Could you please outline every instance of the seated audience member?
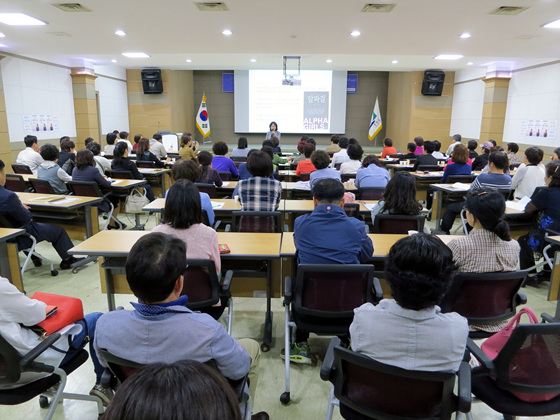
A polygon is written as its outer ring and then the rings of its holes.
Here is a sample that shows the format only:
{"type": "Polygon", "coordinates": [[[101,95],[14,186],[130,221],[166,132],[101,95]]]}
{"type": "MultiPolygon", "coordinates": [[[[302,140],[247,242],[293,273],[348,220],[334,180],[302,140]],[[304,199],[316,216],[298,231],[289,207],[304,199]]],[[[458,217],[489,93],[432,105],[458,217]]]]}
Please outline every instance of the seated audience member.
{"type": "Polygon", "coordinates": [[[453,143],[449,146],[446,152],[447,156],[451,156],[455,147],[459,144],[461,144],[461,142],[462,138],[460,134],[456,134],[452,136],[453,140],[453,143]]]}
{"type": "Polygon", "coordinates": [[[305,160],[298,162],[296,170],[296,176],[300,177],[304,173],[313,173],[316,169],[310,159],[312,154],[315,150],[315,146],[311,143],[306,143],[304,148],[304,152],[305,160]]]}
{"type": "Polygon", "coordinates": [[[414,142],[416,145],[416,147],[414,153],[417,155],[423,155],[424,153],[423,144],[424,146],[424,141],[422,137],[418,136],[414,138],[414,142]]]}
{"type": "Polygon", "coordinates": [[[238,142],[238,146],[232,150],[232,157],[247,157],[249,151],[247,138],[242,136],[243,137],[239,137],[238,142]]]}
{"type": "MultiPolygon", "coordinates": [[[[134,310],[118,310],[107,313],[100,317],[97,324],[94,345],[95,349],[105,349],[114,355],[140,364],[159,363],[172,363],[182,360],[193,360],[203,363],[213,359],[221,375],[233,380],[242,378],[249,373],[250,385],[250,393],[253,400],[258,381],[257,370],[260,357],[259,343],[249,339],[234,340],[227,332],[222,325],[207,314],[192,311],[185,306],[188,296],[182,296],[184,278],[183,273],[186,266],[186,245],[181,239],[161,233],[150,233],[141,237],[130,250],[125,267],[127,281],[131,290],[138,299],[138,303],[132,303],[134,310]]],[[[107,362],[100,357],[101,364],[107,367],[107,362]]]]}
{"type": "Polygon", "coordinates": [[[181,139],[181,144],[179,150],[179,154],[182,159],[189,159],[196,160],[197,152],[198,142],[192,140],[192,134],[188,132],[182,134],[181,139]]]}
{"type": "Polygon", "coordinates": [[[354,310],[354,319],[350,327],[351,346],[352,350],[365,355],[379,362],[409,370],[432,371],[458,370],[464,356],[468,334],[467,319],[456,313],[442,313],[438,305],[451,284],[455,267],[450,249],[438,238],[424,234],[417,234],[400,239],[391,248],[385,262],[385,274],[390,287],[393,299],[384,299],[376,306],[366,303],[354,310]]]}
{"type": "Polygon", "coordinates": [[[170,162],[171,158],[169,157],[163,162],[158,159],[151,151],[150,153],[149,139],[145,138],[140,139],[136,153],[136,161],[148,161],[153,162],[157,168],[162,168],[165,164],[170,162]]]}
{"type": "Polygon", "coordinates": [[[93,138],[89,137],[87,137],[84,141],[84,145],[87,149],[87,146],[95,141],[93,138]]]}
{"type": "Polygon", "coordinates": [[[272,158],[273,164],[277,164],[281,163],[283,164],[288,162],[288,159],[282,158],[275,152],[274,151],[274,142],[271,140],[265,140],[262,142],[262,146],[261,151],[265,148],[270,148],[272,151],[272,158]]]}
{"type": "Polygon", "coordinates": [[[132,143],[128,140],[129,134],[129,133],[125,131],[122,131],[118,133],[118,139],[119,143],[121,141],[126,143],[129,150],[129,153],[132,153],[133,147],[132,143]]]}
{"type": "Polygon", "coordinates": [[[310,188],[312,189],[315,184],[319,179],[330,178],[335,179],[341,182],[341,177],[340,172],[336,170],[329,167],[330,162],[330,158],[327,152],[319,150],[315,150],[310,156],[311,162],[316,169],[316,171],[310,173],[310,188]]]}
{"type": "MultiPolygon", "coordinates": [[[[128,148],[124,142],[118,142],[113,151],[113,155],[114,157],[111,163],[112,171],[127,171],[131,172],[134,179],[141,180],[145,180],[143,176],[139,171],[135,163],[128,158],[128,148]]],[[[146,190],[146,195],[149,200],[152,201],[156,198],[155,197],[150,185],[147,182],[141,186],[146,190]]]]}
{"type": "MultiPolygon", "coordinates": [[[[507,155],[503,152],[493,152],[489,154],[488,164],[491,172],[488,174],[480,174],[471,185],[470,191],[475,191],[481,188],[488,188],[507,191],[511,188],[511,176],[504,173],[504,169],[508,167],[508,162],[507,155]]],[[[445,212],[443,216],[440,229],[445,233],[449,233],[456,217],[461,211],[466,204],[465,200],[448,204],[445,212]]]]}
{"type": "Polygon", "coordinates": [[[217,187],[221,187],[223,183],[221,179],[217,170],[212,167],[213,160],[212,156],[209,152],[205,151],[198,152],[197,158],[198,162],[201,167],[200,175],[197,181],[199,183],[209,184],[213,184],[217,187]]]}
{"type": "Polygon", "coordinates": [[[105,175],[105,173],[111,171],[111,162],[104,157],[100,155],[101,151],[101,148],[99,144],[95,142],[91,142],[93,143],[88,144],[86,148],[92,152],[93,154],[96,166],[99,171],[101,175],[105,175]]]}
{"type": "Polygon", "coordinates": [[[338,152],[334,153],[331,163],[331,168],[336,168],[336,164],[341,164],[350,160],[350,159],[347,152],[348,142],[348,138],[344,137],[341,137],[339,141],[339,146],[341,150],[338,152]]]}
{"type": "Polygon", "coordinates": [[[141,135],[143,134],[136,134],[134,137],[134,143],[131,154],[132,153],[135,154],[138,147],[138,143],[143,136],[141,135]]]}
{"type": "Polygon", "coordinates": [[[233,193],[233,197],[238,194],[243,211],[273,211],[277,210],[281,199],[282,188],[281,184],[278,180],[269,178],[273,171],[272,161],[270,157],[266,152],[260,151],[255,151],[250,154],[247,161],[247,169],[252,176],[248,179],[239,181],[233,193]]]}
{"type": "Polygon", "coordinates": [[[214,155],[215,155],[212,160],[212,167],[219,172],[229,172],[234,177],[238,177],[238,171],[236,166],[234,162],[229,158],[225,156],[228,152],[228,147],[226,143],[221,141],[214,143],[212,148],[214,155]]]}
{"type": "Polygon", "coordinates": [[[519,152],[519,147],[516,143],[510,142],[512,143],[507,143],[507,154],[509,162],[509,165],[512,165],[521,163],[518,156],[517,155],[518,150],[519,152]]]}
{"type": "Polygon", "coordinates": [[[47,180],[52,187],[55,193],[60,194],[67,194],[68,190],[65,182],[72,180],[72,177],[65,172],[57,163],[59,152],[55,145],[46,144],[41,147],[40,152],[41,156],[45,161],[38,166],[38,179],[47,180]]]}
{"type": "Polygon", "coordinates": [[[554,163],[560,163],[560,147],[555,149],[551,158],[551,161],[554,163]]]}
{"type": "Polygon", "coordinates": [[[367,155],[362,162],[362,168],[357,171],[355,182],[355,186],[358,188],[371,187],[385,187],[390,180],[389,172],[385,169],[381,161],[374,155],[367,155]]]}
{"type": "MultiPolygon", "coordinates": [[[[25,229],[26,232],[35,237],[38,243],[44,241],[51,242],[61,259],[60,269],[71,269],[71,264],[76,263],[84,258],[78,259],[69,255],[68,250],[74,246],[64,229],[53,225],[34,222],[28,206],[22,203],[16,194],[4,187],[6,182],[5,166],[4,162],[0,160],[0,215],[6,218],[13,227],[25,229]]],[[[26,237],[20,236],[14,240],[20,249],[25,249],[31,247],[31,240],[26,237]]],[[[41,266],[41,260],[37,257],[32,257],[33,262],[36,267],[41,266]]]]}
{"type": "Polygon", "coordinates": [[[218,275],[221,269],[221,263],[218,245],[218,239],[216,231],[210,227],[203,224],[200,193],[195,185],[187,179],[178,179],[171,187],[166,195],[165,207],[161,224],[153,228],[151,232],[160,232],[172,235],[182,240],[186,244],[187,248],[186,254],[187,258],[198,259],[210,259],[214,261],[218,275]]]}
{"type": "Polygon", "coordinates": [[[399,161],[411,160],[412,159],[417,159],[417,155],[414,153],[416,149],[416,144],[413,142],[409,142],[407,145],[407,154],[403,155],[399,157],[399,161]]]}
{"type": "Polygon", "coordinates": [[[107,145],[104,148],[104,154],[112,156],[113,154],[113,150],[114,150],[117,138],[117,135],[113,133],[108,133],[106,136],[106,141],[107,145]]]}
{"type": "Polygon", "coordinates": [[[478,142],[475,140],[469,140],[467,144],[467,146],[469,153],[469,159],[474,160],[478,155],[478,153],[476,151],[476,150],[478,146],[478,142]]]}
{"type": "MultiPolygon", "coordinates": [[[[73,171],[72,177],[73,181],[90,182],[96,182],[101,189],[110,187],[111,183],[106,176],[100,174],[96,166],[93,154],[89,149],[83,149],[78,152],[77,157],[77,164],[73,171]]],[[[110,194],[108,198],[114,206],[113,215],[116,218],[119,212],[119,198],[110,194]]],[[[110,205],[104,201],[96,206],[103,212],[110,212],[110,205]]],[[[121,226],[125,228],[126,224],[119,225],[115,220],[111,219],[108,226],[108,229],[117,229],[121,226]]],[[[123,148],[126,148],[126,144],[123,142],[123,148]]]]}
{"type": "Polygon", "coordinates": [[[304,148],[307,143],[308,142],[303,139],[307,139],[307,136],[302,136],[302,138],[298,143],[297,145],[298,155],[290,158],[291,160],[290,159],[291,164],[296,164],[305,159],[304,152],[304,148]]]}
{"type": "Polygon", "coordinates": [[[444,154],[440,152],[441,146],[441,142],[440,142],[437,140],[433,140],[434,145],[435,147],[435,151],[431,155],[437,159],[444,159],[445,157],[445,155],[444,154]]]}
{"type": "MultiPolygon", "coordinates": [[[[246,162],[240,162],[238,166],[238,174],[239,180],[242,180],[247,179],[251,177],[251,175],[248,171],[246,166],[246,162]]],[[[258,150],[256,149],[250,149],[247,154],[247,158],[252,153],[258,150]]],[[[271,174],[271,177],[274,178],[273,174],[271,174]]]]}
{"type": "Polygon", "coordinates": [[[327,153],[331,153],[333,154],[341,150],[339,146],[339,144],[340,136],[335,134],[336,135],[331,136],[331,141],[330,145],[326,148],[325,152],[327,153]]]}
{"type": "Polygon", "coordinates": [[[125,381],[118,389],[111,403],[103,415],[103,420],[136,420],[143,419],[158,420],[181,419],[187,418],[202,420],[241,420],[241,415],[236,395],[230,385],[220,373],[201,363],[190,360],[182,360],[171,364],[157,363],[146,366],[125,381]]]}
{"type": "Polygon", "coordinates": [[[73,141],[69,139],[63,139],[60,144],[61,150],[57,163],[67,174],[71,175],[74,168],[76,164],[75,157],[76,159],[75,149],[75,145],[73,141]]]}
{"type": "MultiPolygon", "coordinates": [[[[312,213],[302,215],[295,219],[294,228],[294,242],[298,256],[298,264],[356,264],[368,262],[373,253],[373,245],[371,239],[367,236],[364,222],[352,217],[348,217],[343,209],[344,201],[344,187],[339,181],[331,178],[317,180],[312,190],[314,209],[312,213]]],[[[296,329],[295,342],[290,345],[290,361],[295,363],[312,364],[312,358],[308,342],[309,333],[296,329]]],[[[286,356],[284,348],[281,352],[282,359],[286,356]]]]}
{"type": "Polygon", "coordinates": [[[275,136],[271,137],[270,141],[272,141],[273,145],[273,151],[275,155],[281,155],[281,148],[279,144],[279,138],[275,136]]]}
{"type": "Polygon", "coordinates": [[[376,203],[371,212],[372,222],[373,223],[377,214],[410,215],[412,216],[419,215],[422,209],[422,205],[416,200],[416,185],[414,177],[408,171],[397,171],[387,184],[383,195],[383,199],[376,203]]]}
{"type": "Polygon", "coordinates": [[[446,184],[448,176],[459,175],[470,175],[472,171],[472,166],[468,162],[468,150],[464,145],[460,144],[455,147],[453,153],[450,163],[445,167],[441,182],[446,184]]]}
{"type": "Polygon", "coordinates": [[[382,153],[381,158],[385,158],[392,154],[397,154],[397,149],[393,146],[393,142],[391,138],[386,137],[383,141],[384,147],[382,151],[382,153]]]}
{"type": "MultiPolygon", "coordinates": [[[[28,297],[17,289],[8,279],[0,277],[0,300],[2,308],[0,312],[0,335],[12,345],[21,354],[27,353],[40,343],[41,339],[35,332],[28,328],[44,321],[50,308],[43,302],[28,297]]],[[[89,394],[99,397],[106,406],[112,398],[112,390],[104,388],[101,384],[101,379],[104,369],[100,364],[93,346],[96,322],[102,314],[98,312],[85,315],[83,319],[76,322],[81,328],[73,328],[62,336],[48,349],[39,355],[34,361],[57,367],[65,364],[90,342],[89,350],[96,377],[96,382],[89,394]]],[[[50,375],[49,373],[24,372],[14,387],[22,385],[50,375]]],[[[7,388],[0,385],[0,389],[7,388]]]]}
{"type": "Polygon", "coordinates": [[[273,174],[271,174],[271,178],[276,179],[274,176],[278,171],[278,167],[274,162],[275,157],[276,157],[273,152],[273,147],[266,145],[261,148],[261,151],[266,153],[271,159],[273,163],[273,174]]]}
{"type": "Polygon", "coordinates": [[[151,152],[160,160],[167,157],[167,152],[165,148],[162,143],[162,135],[158,133],[155,133],[150,141],[150,152],[151,152]]]}
{"type": "Polygon", "coordinates": [[[435,150],[435,146],[433,142],[429,141],[425,141],[423,149],[424,147],[425,154],[418,155],[416,163],[414,164],[413,171],[417,170],[419,165],[438,165],[438,159],[437,159],[431,155],[435,150]]]}
{"type": "MultiPolygon", "coordinates": [[[[543,249],[549,244],[544,238],[548,230],[555,232],[560,232],[560,163],[550,162],[546,167],[545,183],[549,188],[537,188],[531,197],[531,201],[526,205],[525,212],[529,214],[537,212],[538,216],[536,224],[527,235],[520,237],[518,241],[521,247],[520,256],[520,267],[523,271],[535,265],[535,254],[540,257],[543,253],[543,249]]],[[[551,271],[547,264],[539,274],[537,278],[529,278],[526,284],[533,286],[542,281],[550,280],[551,271]]],[[[549,256],[553,259],[554,247],[549,252],[549,256]]]]}
{"type": "Polygon", "coordinates": [[[526,196],[530,198],[537,187],[545,185],[545,170],[541,164],[544,154],[542,149],[533,146],[526,149],[525,154],[524,164],[519,167],[513,177],[511,186],[514,190],[514,199],[521,199],[526,196]]]}
{"type": "MultiPolygon", "coordinates": [[[[201,169],[199,165],[193,160],[180,159],[176,161],[171,170],[171,176],[174,182],[178,182],[179,180],[186,179],[193,183],[196,183],[200,175],[201,169]]],[[[201,207],[202,210],[206,211],[210,225],[213,226],[215,219],[215,215],[212,206],[211,199],[207,193],[199,192],[201,207]]],[[[167,190],[165,197],[167,197],[169,190],[167,190]]]]}
{"type": "Polygon", "coordinates": [[[341,174],[355,174],[362,166],[361,160],[363,155],[363,151],[362,147],[358,144],[350,144],[347,149],[347,151],[350,161],[344,162],[341,164],[340,171],[341,174]]]}
{"type": "Polygon", "coordinates": [[[481,147],[482,153],[477,156],[472,163],[472,170],[475,171],[483,170],[485,166],[486,166],[488,162],[488,158],[493,146],[491,142],[485,142],[481,147]]]}
{"type": "Polygon", "coordinates": [[[27,165],[36,176],[38,170],[38,166],[44,161],[39,152],[40,148],[38,144],[37,137],[32,135],[28,135],[24,138],[25,148],[18,155],[16,161],[17,164],[27,165]]]}

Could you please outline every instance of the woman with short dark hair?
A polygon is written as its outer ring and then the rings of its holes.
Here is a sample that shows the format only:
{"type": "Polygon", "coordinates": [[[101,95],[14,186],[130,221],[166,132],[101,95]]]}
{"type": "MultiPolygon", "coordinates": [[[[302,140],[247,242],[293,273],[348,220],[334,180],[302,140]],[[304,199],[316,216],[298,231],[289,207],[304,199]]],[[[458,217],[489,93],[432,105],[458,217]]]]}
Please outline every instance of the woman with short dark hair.
{"type": "Polygon", "coordinates": [[[355,185],[357,188],[370,187],[385,187],[390,180],[391,179],[389,173],[376,155],[368,155],[363,159],[362,166],[356,173],[355,185]]]}
{"type": "Polygon", "coordinates": [[[212,167],[213,160],[212,156],[208,151],[202,151],[198,153],[197,159],[201,169],[197,182],[207,184],[213,184],[218,187],[222,186],[223,182],[220,177],[218,171],[212,167]]]}
{"type": "Polygon", "coordinates": [[[238,141],[238,145],[237,147],[233,149],[232,154],[233,157],[247,157],[247,155],[249,151],[247,139],[246,137],[239,137],[238,141]]]}
{"type": "Polygon", "coordinates": [[[215,142],[212,148],[213,152],[215,155],[212,160],[212,167],[219,172],[230,172],[233,177],[238,178],[238,170],[234,162],[229,158],[225,156],[228,152],[228,145],[224,142],[215,142]]]}
{"type": "Polygon", "coordinates": [[[329,167],[330,163],[330,158],[327,152],[320,150],[315,150],[311,155],[311,162],[316,169],[317,170],[310,174],[310,188],[313,189],[313,187],[318,180],[326,178],[332,178],[341,181],[341,177],[340,172],[334,169],[329,167]]]}
{"type": "Polygon", "coordinates": [[[68,194],[68,190],[65,182],[71,181],[72,177],[65,172],[57,163],[59,152],[55,145],[46,144],[41,147],[40,152],[42,158],[45,161],[39,165],[37,171],[38,179],[47,180],[57,194],[68,194]]]}
{"type": "Polygon", "coordinates": [[[451,160],[452,162],[447,164],[444,170],[442,178],[441,183],[446,183],[448,177],[454,175],[470,175],[472,171],[472,166],[468,162],[469,159],[468,150],[463,144],[456,144],[458,145],[454,148],[451,160]]]}
{"type": "MultiPolygon", "coordinates": [[[[111,166],[113,171],[126,171],[131,172],[134,179],[145,180],[143,176],[139,171],[135,163],[128,158],[128,148],[127,144],[123,142],[118,142],[113,151],[113,155],[114,157],[111,166]]],[[[155,197],[150,185],[147,182],[141,186],[146,190],[146,194],[147,198],[151,201],[155,200],[155,197]]]]}
{"type": "Polygon", "coordinates": [[[521,199],[526,196],[531,197],[536,188],[545,185],[545,168],[541,163],[545,154],[542,149],[533,146],[525,149],[525,156],[524,165],[520,166],[512,178],[512,183],[511,188],[515,189],[514,194],[514,199],[521,199]]]}
{"type": "Polygon", "coordinates": [[[151,151],[150,153],[150,148],[149,139],[145,138],[141,138],[138,144],[138,147],[136,153],[137,157],[137,161],[144,161],[153,162],[157,168],[162,168],[165,164],[170,162],[171,158],[168,156],[164,163],[158,159],[151,151]]]}

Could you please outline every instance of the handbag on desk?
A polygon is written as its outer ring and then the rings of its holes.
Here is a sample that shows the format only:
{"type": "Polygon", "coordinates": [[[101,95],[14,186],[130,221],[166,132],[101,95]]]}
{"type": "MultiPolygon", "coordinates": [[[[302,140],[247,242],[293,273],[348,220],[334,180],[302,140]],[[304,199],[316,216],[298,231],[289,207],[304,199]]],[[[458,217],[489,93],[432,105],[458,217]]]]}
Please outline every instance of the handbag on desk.
{"type": "Polygon", "coordinates": [[[56,314],[48,318],[34,326],[30,327],[33,331],[42,336],[47,336],[63,328],[84,318],[82,301],[77,298],[39,292],[37,292],[30,298],[41,301],[49,305],[56,306],[57,308],[56,314]]]}
{"type": "Polygon", "coordinates": [[[150,200],[146,197],[146,193],[145,189],[143,194],[136,188],[125,198],[125,213],[142,213],[143,208],[150,203],[150,200]]]}

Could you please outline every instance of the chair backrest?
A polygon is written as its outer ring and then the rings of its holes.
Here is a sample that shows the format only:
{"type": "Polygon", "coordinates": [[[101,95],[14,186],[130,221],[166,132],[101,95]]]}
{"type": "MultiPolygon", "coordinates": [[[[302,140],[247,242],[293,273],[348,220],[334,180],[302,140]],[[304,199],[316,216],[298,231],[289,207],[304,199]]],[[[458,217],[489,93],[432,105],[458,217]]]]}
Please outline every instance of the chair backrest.
{"type": "Polygon", "coordinates": [[[440,167],[439,165],[418,165],[417,170],[422,171],[442,171],[444,167],[440,167]]]}
{"type": "Polygon", "coordinates": [[[335,167],[336,170],[340,170],[340,165],[341,167],[342,162],[340,163],[335,163],[334,167],[335,167]]]}
{"type": "Polygon", "coordinates": [[[110,172],[110,176],[111,178],[120,179],[134,179],[134,177],[131,171],[121,171],[111,170],[110,172]]]}
{"type": "Polygon", "coordinates": [[[347,325],[340,326],[344,332],[348,329],[353,317],[353,310],[367,302],[375,303],[375,296],[373,290],[374,266],[370,264],[327,265],[321,264],[302,264],[297,267],[296,281],[293,285],[293,310],[299,314],[315,317],[344,320],[348,321],[347,325]]]}
{"type": "Polygon", "coordinates": [[[10,385],[15,383],[20,379],[21,373],[20,362],[21,356],[15,348],[6,340],[0,334],[0,385],[10,385]]]}
{"type": "Polygon", "coordinates": [[[443,312],[456,312],[468,319],[469,323],[484,324],[492,324],[512,317],[516,313],[517,299],[517,294],[528,273],[528,270],[522,271],[486,273],[458,273],[454,278],[449,290],[444,296],[440,304],[443,312]]]}
{"type": "Polygon", "coordinates": [[[385,191],[386,187],[363,187],[358,189],[357,196],[360,200],[381,200],[385,191]]]}
{"type": "Polygon", "coordinates": [[[375,217],[372,233],[399,234],[407,234],[409,230],[415,230],[419,232],[423,232],[425,220],[425,215],[416,215],[418,216],[404,215],[378,214],[375,217]]]}
{"type": "Polygon", "coordinates": [[[29,182],[30,182],[32,187],[36,193],[51,194],[55,194],[55,192],[52,186],[48,181],[43,179],[29,178],[29,182]]]}
{"type": "Polygon", "coordinates": [[[27,188],[22,176],[20,175],[10,174],[6,174],[6,179],[5,188],[11,191],[16,192],[25,192],[27,188]]]}
{"type": "Polygon", "coordinates": [[[404,155],[401,153],[397,153],[395,154],[390,154],[386,156],[393,159],[398,158],[399,158],[404,155]]]}
{"type": "Polygon", "coordinates": [[[560,393],[560,323],[552,323],[550,324],[521,324],[516,327],[505,345],[494,360],[496,371],[496,382],[498,387],[510,391],[536,394],[553,393],[560,393]]]}
{"type": "Polygon", "coordinates": [[[356,178],[356,174],[355,173],[353,174],[341,174],[341,181],[344,182],[348,181],[350,179],[354,179],[356,178]]]}
{"type": "Polygon", "coordinates": [[[15,174],[34,174],[28,165],[20,164],[11,164],[12,168],[15,174]]]}
{"type": "Polygon", "coordinates": [[[243,156],[233,156],[231,158],[234,163],[242,163],[247,161],[247,157],[243,156]]]}
{"type": "Polygon", "coordinates": [[[210,259],[187,259],[187,266],[183,273],[184,277],[184,283],[181,295],[188,295],[187,307],[192,310],[197,310],[211,306],[219,302],[220,298],[220,293],[221,287],[216,273],[216,269],[214,261],[210,259]]]}
{"type": "Polygon", "coordinates": [[[143,365],[114,355],[109,352],[105,349],[97,349],[98,356],[107,361],[108,366],[111,371],[118,380],[122,383],[129,377],[137,371],[143,367],[143,365]]]}
{"type": "Polygon", "coordinates": [[[99,197],[103,197],[103,194],[100,189],[98,184],[94,181],[70,181],[66,184],[69,188],[73,195],[78,196],[99,197]]]}
{"type": "Polygon", "coordinates": [[[457,399],[453,392],[456,376],[455,372],[448,371],[436,372],[410,371],[378,362],[367,356],[336,346],[334,350],[334,365],[332,381],[334,385],[334,394],[340,402],[340,411],[343,418],[362,419],[368,418],[384,420],[437,419],[450,419],[452,415],[458,409],[457,399]]]}
{"type": "Polygon", "coordinates": [[[218,173],[222,181],[229,181],[231,178],[231,173],[227,171],[219,171],[218,173]]]}
{"type": "Polygon", "coordinates": [[[272,212],[266,211],[232,211],[232,231],[237,232],[248,232],[277,233],[282,233],[282,222],[281,213],[277,211],[272,212]]]}
{"type": "Polygon", "coordinates": [[[199,183],[195,183],[195,185],[198,188],[199,192],[207,193],[208,194],[210,198],[217,198],[218,194],[217,193],[216,187],[212,184],[199,183]]]}
{"type": "Polygon", "coordinates": [[[310,173],[301,173],[300,178],[301,181],[309,181],[310,179],[310,173]]]}
{"type": "Polygon", "coordinates": [[[136,163],[137,167],[140,168],[155,168],[156,166],[155,162],[153,161],[147,161],[137,160],[136,163]]]}
{"type": "Polygon", "coordinates": [[[327,152],[330,158],[332,158],[335,152],[327,152]]]}
{"type": "Polygon", "coordinates": [[[360,208],[360,204],[358,203],[345,203],[343,207],[343,208],[346,213],[348,217],[354,217],[363,220],[359,212],[360,208]]]}
{"type": "Polygon", "coordinates": [[[458,182],[463,183],[469,183],[473,182],[476,177],[475,175],[451,175],[447,178],[446,183],[451,184],[458,182]]]}
{"type": "Polygon", "coordinates": [[[297,168],[298,163],[296,162],[294,163],[290,163],[290,170],[296,170],[297,168]]]}

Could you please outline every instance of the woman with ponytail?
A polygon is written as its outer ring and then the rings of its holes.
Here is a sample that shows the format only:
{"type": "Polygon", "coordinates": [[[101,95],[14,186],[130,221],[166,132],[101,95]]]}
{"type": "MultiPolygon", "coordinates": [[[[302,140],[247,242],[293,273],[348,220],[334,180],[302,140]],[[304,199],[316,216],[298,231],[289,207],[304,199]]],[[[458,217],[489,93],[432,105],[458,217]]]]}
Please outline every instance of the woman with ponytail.
{"type": "Polygon", "coordinates": [[[458,267],[458,271],[475,273],[490,272],[516,271],[519,258],[519,245],[515,240],[511,240],[508,223],[503,220],[505,209],[505,200],[502,193],[494,189],[483,187],[468,193],[465,206],[467,222],[473,228],[467,236],[452,240],[448,245],[452,251],[454,260],[458,267]]]}
{"type": "MultiPolygon", "coordinates": [[[[548,187],[537,188],[532,195],[531,200],[525,208],[525,212],[529,214],[538,212],[536,227],[527,234],[519,238],[519,243],[521,247],[520,256],[520,265],[521,269],[525,269],[529,268],[535,264],[535,254],[541,258],[544,247],[548,244],[544,238],[546,233],[559,234],[554,232],[560,232],[560,163],[552,162],[547,164],[546,169],[545,182],[548,187]]],[[[546,264],[544,268],[539,274],[538,278],[528,279],[527,284],[532,286],[537,285],[540,281],[549,280],[551,272],[549,267],[546,264]]],[[[549,251],[551,258],[554,253],[554,248],[549,251]]]]}

